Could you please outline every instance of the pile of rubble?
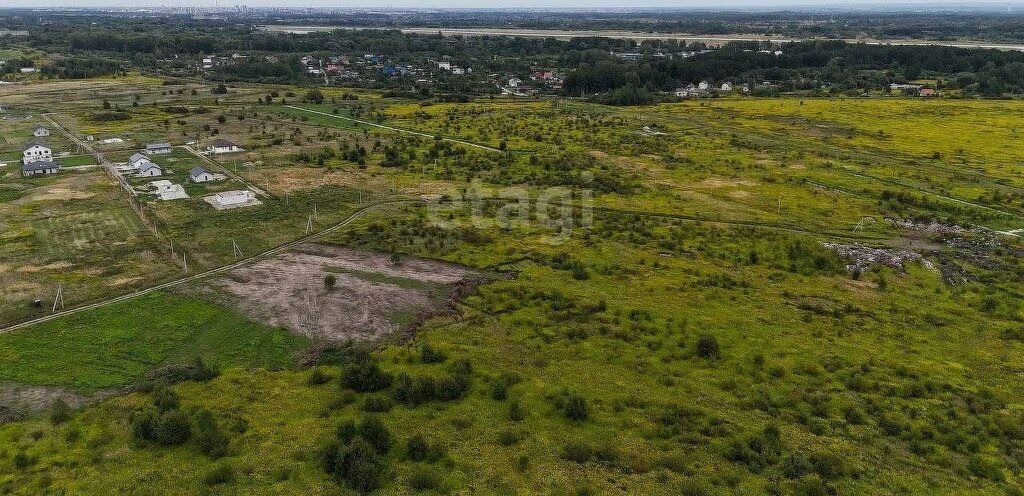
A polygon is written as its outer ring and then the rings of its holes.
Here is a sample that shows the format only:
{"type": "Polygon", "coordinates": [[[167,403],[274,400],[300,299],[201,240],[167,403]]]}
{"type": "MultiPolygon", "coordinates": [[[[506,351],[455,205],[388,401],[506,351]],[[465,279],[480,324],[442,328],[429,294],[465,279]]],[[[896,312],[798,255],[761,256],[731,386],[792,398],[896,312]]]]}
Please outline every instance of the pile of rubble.
{"type": "Polygon", "coordinates": [[[885,221],[894,226],[905,229],[923,232],[930,234],[962,234],[968,230],[958,225],[943,224],[934,221],[928,222],[919,222],[909,219],[886,218],[885,221]]]}
{"type": "Polygon", "coordinates": [[[935,265],[918,253],[902,250],[876,248],[860,245],[849,245],[823,242],[822,245],[842,257],[854,261],[846,266],[847,270],[852,273],[861,272],[873,265],[878,264],[903,270],[910,263],[918,263],[929,269],[935,270],[935,265]]]}

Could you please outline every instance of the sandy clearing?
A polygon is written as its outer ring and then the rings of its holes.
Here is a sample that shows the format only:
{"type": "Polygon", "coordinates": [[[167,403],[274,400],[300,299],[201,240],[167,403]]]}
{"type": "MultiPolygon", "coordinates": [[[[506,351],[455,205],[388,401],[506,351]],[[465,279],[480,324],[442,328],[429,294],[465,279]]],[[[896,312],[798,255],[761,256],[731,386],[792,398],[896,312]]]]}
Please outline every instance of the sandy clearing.
{"type": "Polygon", "coordinates": [[[459,265],[406,257],[397,264],[392,263],[388,255],[314,244],[303,244],[293,251],[234,270],[209,282],[201,292],[236,309],[253,320],[286,328],[316,340],[336,341],[357,340],[375,340],[402,330],[424,316],[443,312],[449,305],[448,297],[461,285],[481,280],[481,274],[459,265]],[[324,279],[329,274],[335,275],[336,283],[333,289],[325,288],[324,279]]]}

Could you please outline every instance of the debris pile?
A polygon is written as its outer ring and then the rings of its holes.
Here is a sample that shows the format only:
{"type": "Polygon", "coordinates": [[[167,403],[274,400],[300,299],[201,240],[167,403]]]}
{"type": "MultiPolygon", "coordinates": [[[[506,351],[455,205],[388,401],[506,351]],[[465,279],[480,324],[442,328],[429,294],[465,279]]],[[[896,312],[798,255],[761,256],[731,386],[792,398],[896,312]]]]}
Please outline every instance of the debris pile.
{"type": "Polygon", "coordinates": [[[918,253],[902,250],[876,248],[860,245],[851,245],[831,243],[821,243],[824,247],[844,258],[854,261],[846,266],[847,270],[851,273],[861,272],[873,265],[878,264],[903,270],[908,263],[918,263],[929,269],[935,270],[934,264],[918,253]]]}
{"type": "Polygon", "coordinates": [[[931,234],[962,234],[968,230],[958,225],[943,224],[934,221],[926,222],[919,222],[909,219],[886,218],[885,220],[892,225],[904,229],[919,231],[931,234]]]}

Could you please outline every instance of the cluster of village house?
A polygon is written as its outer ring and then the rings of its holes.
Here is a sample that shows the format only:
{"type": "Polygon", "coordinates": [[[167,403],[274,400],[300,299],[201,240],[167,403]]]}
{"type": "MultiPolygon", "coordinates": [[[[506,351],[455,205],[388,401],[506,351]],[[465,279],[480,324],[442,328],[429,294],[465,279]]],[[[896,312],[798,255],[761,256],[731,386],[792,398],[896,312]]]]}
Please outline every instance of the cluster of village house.
{"type": "Polygon", "coordinates": [[[900,84],[894,83],[890,85],[890,92],[902,91],[905,94],[917,95],[921,97],[928,98],[939,96],[935,89],[925,87],[919,84],[900,84]]]}
{"type": "MultiPolygon", "coordinates": [[[[173,147],[168,143],[147,144],[146,149],[139,153],[133,154],[124,165],[117,169],[122,173],[130,173],[137,177],[158,177],[164,174],[164,169],[150,158],[155,155],[169,154],[173,152],[173,147]]],[[[255,196],[251,191],[237,191],[219,192],[204,199],[217,208],[230,208],[252,204],[256,201],[255,196]]],[[[189,198],[182,185],[173,183],[168,180],[157,180],[150,183],[154,193],[162,200],[166,201],[189,198]]],[[[188,173],[189,180],[195,183],[203,183],[225,179],[223,175],[213,173],[201,166],[195,166],[188,173]]],[[[232,153],[244,151],[239,145],[224,139],[217,139],[205,150],[209,153],[215,154],[232,153]]]]}
{"type": "MultiPolygon", "coordinates": [[[[417,85],[428,86],[434,83],[433,77],[439,74],[463,76],[475,73],[473,68],[460,66],[444,56],[439,60],[430,60],[428,67],[418,67],[414,65],[393,63],[387,55],[366,54],[361,57],[353,57],[342,55],[321,58],[310,56],[303,56],[299,61],[306,73],[316,77],[333,78],[347,80],[375,79],[380,75],[387,77],[414,77],[417,85]]],[[[563,78],[554,71],[535,67],[528,74],[507,74],[495,73],[487,75],[487,80],[503,89],[515,89],[505,93],[531,93],[541,88],[554,90],[561,89],[563,78]],[[532,80],[532,85],[523,83],[532,80]]],[[[207,70],[235,64],[248,59],[247,55],[235,54],[228,56],[208,56],[202,58],[202,69],[207,70]]],[[[277,55],[269,55],[262,58],[270,62],[279,62],[283,59],[277,55]]]]}
{"type": "Polygon", "coordinates": [[[33,131],[33,136],[36,138],[28,142],[23,149],[22,164],[22,172],[24,176],[51,174],[59,172],[61,166],[53,159],[52,149],[37,138],[49,137],[50,133],[49,130],[42,126],[36,126],[33,131]]]}
{"type": "MultiPolygon", "coordinates": [[[[23,176],[54,174],[60,171],[60,165],[54,161],[52,149],[38,139],[51,135],[44,126],[38,126],[32,131],[35,138],[23,148],[22,169],[23,176]]],[[[148,144],[143,151],[133,154],[125,164],[117,167],[118,172],[122,174],[131,174],[136,177],[159,177],[165,173],[165,169],[150,158],[156,155],[171,154],[174,147],[168,143],[148,144]]],[[[219,192],[204,199],[216,208],[230,208],[259,204],[252,190],[219,192]]],[[[158,180],[150,183],[155,194],[162,200],[171,200],[189,198],[183,187],[168,180],[158,180]]],[[[196,184],[225,179],[223,175],[213,173],[201,166],[195,166],[189,171],[188,178],[196,184]]],[[[232,153],[244,151],[239,145],[224,139],[217,139],[207,148],[207,152],[214,154],[232,153]]]]}
{"type": "MultiPolygon", "coordinates": [[[[702,81],[696,85],[692,84],[675,90],[674,95],[680,98],[693,98],[707,95],[716,92],[729,93],[737,90],[733,83],[726,81],[717,86],[707,81],[702,81]]],[[[741,84],[738,90],[743,93],[749,93],[751,90],[750,84],[741,84]]],[[[766,81],[758,84],[758,87],[770,87],[771,83],[766,81]]]]}

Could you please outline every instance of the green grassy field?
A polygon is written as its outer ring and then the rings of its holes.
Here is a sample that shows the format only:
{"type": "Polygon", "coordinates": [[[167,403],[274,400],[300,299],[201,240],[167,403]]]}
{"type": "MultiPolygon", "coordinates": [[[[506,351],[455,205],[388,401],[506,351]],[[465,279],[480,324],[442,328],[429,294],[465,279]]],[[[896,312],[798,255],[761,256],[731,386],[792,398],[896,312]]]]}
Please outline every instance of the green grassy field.
{"type": "Polygon", "coordinates": [[[43,310],[31,307],[34,299],[44,299],[51,305],[58,285],[63,285],[66,305],[75,305],[129,291],[144,284],[181,273],[165,257],[162,248],[134,213],[103,170],[65,170],[51,177],[22,177],[18,168],[0,172],[0,216],[3,220],[0,236],[0,297],[4,303],[0,308],[0,320],[5,323],[43,314],[43,310]]]}
{"type": "MultiPolygon", "coordinates": [[[[1021,494],[1024,472],[1024,394],[1018,375],[1024,354],[1024,247],[1019,238],[992,231],[1024,228],[1024,189],[1018,168],[1024,147],[1015,137],[1021,102],[881,99],[727,99],[619,109],[582,102],[421,103],[360,93],[359,99],[323,104],[384,125],[532,153],[502,154],[379,130],[365,130],[272,106],[246,107],[262,93],[234,88],[217,109],[169,117],[156,105],[131,111],[140,136],[182,141],[194,130],[244,141],[249,152],[223,161],[275,195],[258,208],[216,212],[197,199],[148,204],[169,236],[202,268],[233,261],[232,239],[250,253],[301,236],[316,203],[319,228],[345,218],[370,196],[447,194],[447,204],[382,207],[322,241],[384,253],[437,259],[510,275],[486,283],[453,303],[454,314],[427,319],[413,336],[375,344],[366,358],[341,343],[322,351],[318,370],[282,369],[304,341],[186,296],[161,294],[0,337],[0,379],[24,384],[65,386],[84,392],[131,383],[152,368],[201,356],[225,370],[217,379],[171,385],[193,432],[171,444],[148,438],[138,419],[166,404],[166,391],[136,391],[55,419],[43,415],[0,426],[0,492],[90,494],[110,490],[149,494],[357,494],[352,474],[332,478],[319,454],[333,442],[351,449],[338,427],[347,421],[378,417],[391,434],[389,449],[359,457],[375,464],[379,494],[576,494],[791,495],[1021,494]],[[523,226],[496,221],[518,195],[552,193],[548,188],[570,189],[574,208],[530,212],[523,226]],[[884,250],[910,260],[902,266],[855,265],[824,242],[884,250]],[[207,411],[226,436],[224,451],[210,455],[207,411]],[[541,221],[573,216],[573,229],[562,236],[541,221]],[[427,439],[427,455],[416,456],[416,434],[427,439]]],[[[0,207],[16,213],[54,207],[21,204],[37,188],[61,186],[59,178],[30,183],[9,177],[0,186],[0,207]]],[[[88,212],[69,212],[63,224],[36,217],[30,234],[55,238],[89,221],[88,212]]],[[[149,93],[146,98],[213,107],[210,98],[149,93]]],[[[401,277],[348,271],[366,282],[423,285],[401,277]]],[[[4,228],[3,237],[27,244],[28,227],[4,228]]],[[[72,254],[55,252],[51,264],[72,254]]]]}
{"type": "Polygon", "coordinates": [[[27,384],[61,386],[88,393],[100,389],[125,386],[142,378],[145,372],[164,365],[188,363],[197,357],[220,367],[282,368],[292,363],[293,354],[305,345],[305,340],[284,331],[265,327],[216,306],[183,296],[161,293],[106,307],[99,310],[60,319],[0,336],[0,362],[20,364],[0,371],[0,379],[27,384]]]}

